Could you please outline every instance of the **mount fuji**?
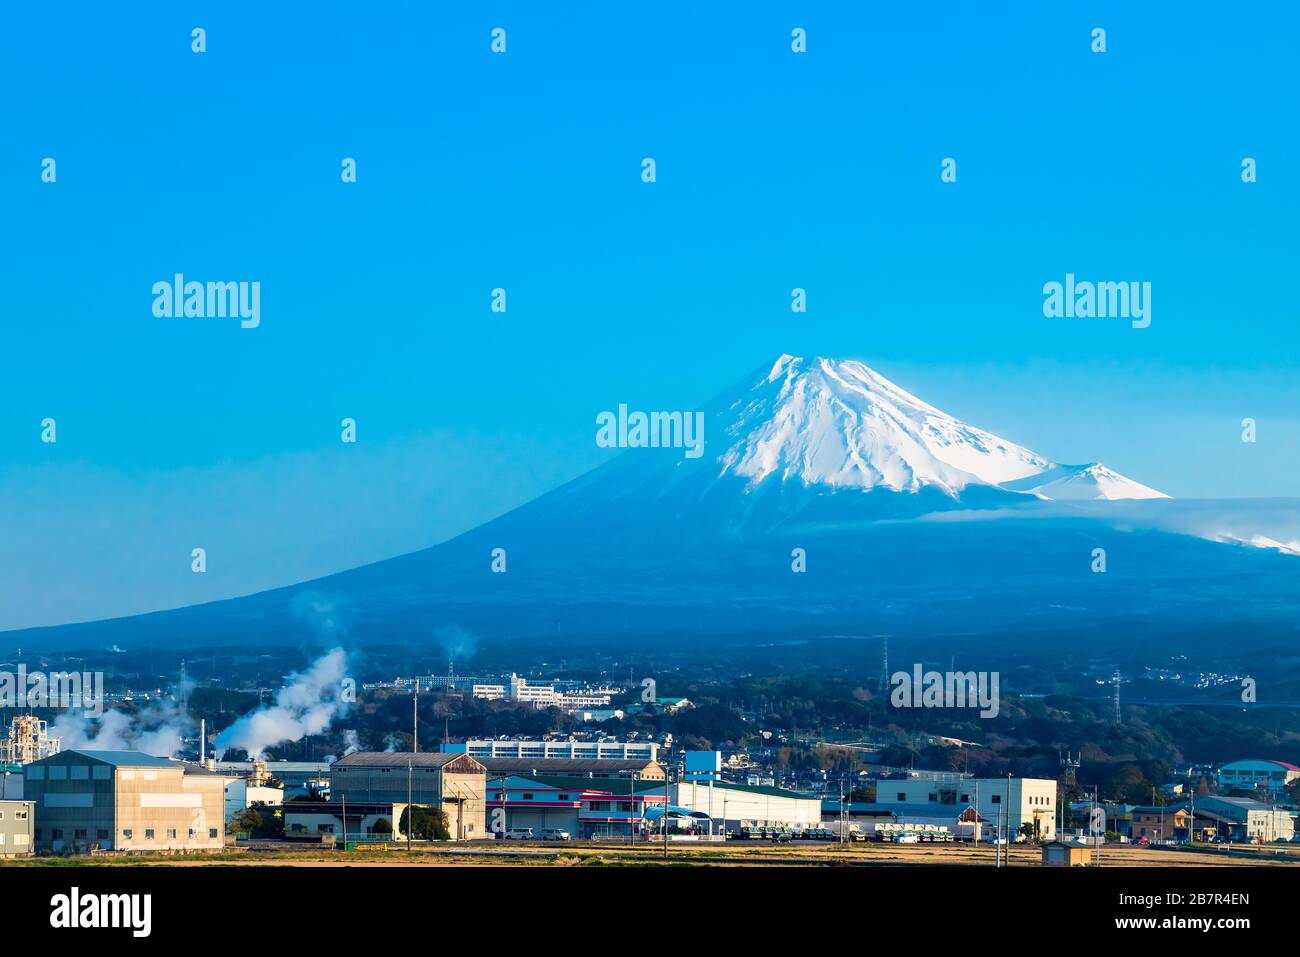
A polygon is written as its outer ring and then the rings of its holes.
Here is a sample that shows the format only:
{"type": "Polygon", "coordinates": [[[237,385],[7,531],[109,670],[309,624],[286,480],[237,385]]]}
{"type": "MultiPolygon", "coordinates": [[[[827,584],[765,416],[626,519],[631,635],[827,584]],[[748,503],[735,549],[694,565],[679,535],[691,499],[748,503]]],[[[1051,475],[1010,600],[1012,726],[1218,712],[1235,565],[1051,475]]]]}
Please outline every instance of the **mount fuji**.
{"type": "Polygon", "coordinates": [[[297,641],[304,627],[292,611],[306,593],[336,609],[357,641],[409,642],[452,620],[489,637],[518,640],[577,635],[613,642],[637,635],[871,633],[963,634],[1055,629],[1124,621],[1223,623],[1291,619],[1300,609],[1300,569],[1291,537],[1300,538],[1300,506],[1291,500],[1260,506],[1172,499],[1101,464],[1064,465],[934,408],[858,361],[781,355],[703,407],[704,453],[692,458],[669,442],[623,450],[604,465],[473,530],[434,547],[297,585],[219,602],[128,618],[10,633],[26,646],[87,647],[112,644],[199,645],[297,641]]]}

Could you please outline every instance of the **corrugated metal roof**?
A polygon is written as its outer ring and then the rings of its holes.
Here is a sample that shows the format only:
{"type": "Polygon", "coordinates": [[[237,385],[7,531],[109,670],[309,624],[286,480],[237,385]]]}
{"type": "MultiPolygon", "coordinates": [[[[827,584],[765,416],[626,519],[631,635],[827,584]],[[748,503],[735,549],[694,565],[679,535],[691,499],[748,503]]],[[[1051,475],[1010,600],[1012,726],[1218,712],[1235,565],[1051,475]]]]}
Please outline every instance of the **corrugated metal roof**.
{"type": "Polygon", "coordinates": [[[181,768],[180,764],[167,758],[159,757],[136,751],[122,750],[101,750],[68,749],[36,763],[42,763],[70,755],[76,755],[91,760],[115,766],[136,767],[170,767],[181,768]]]}
{"type": "Polygon", "coordinates": [[[531,773],[557,775],[581,775],[590,772],[613,773],[627,771],[640,771],[652,765],[658,766],[657,762],[650,759],[629,760],[599,759],[489,758],[476,759],[491,772],[531,773]]]}
{"type": "MultiPolygon", "coordinates": [[[[442,767],[458,759],[467,758],[472,761],[477,760],[464,753],[422,752],[364,752],[358,751],[337,760],[331,767],[370,767],[405,768],[409,765],[417,768],[442,767]]],[[[273,768],[268,763],[268,771],[273,768]]]]}

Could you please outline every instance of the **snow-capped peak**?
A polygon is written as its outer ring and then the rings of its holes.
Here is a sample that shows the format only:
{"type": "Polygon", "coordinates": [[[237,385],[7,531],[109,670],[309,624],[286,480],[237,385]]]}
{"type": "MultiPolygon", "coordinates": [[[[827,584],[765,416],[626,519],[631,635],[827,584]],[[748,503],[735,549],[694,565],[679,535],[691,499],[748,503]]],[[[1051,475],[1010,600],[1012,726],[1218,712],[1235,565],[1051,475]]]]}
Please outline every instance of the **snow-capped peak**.
{"type": "Polygon", "coordinates": [[[963,422],[917,398],[859,361],[796,357],[780,355],[766,375],[728,399],[721,424],[727,446],[718,459],[723,472],[746,478],[751,489],[771,476],[809,486],[914,491],[930,486],[954,496],[969,485],[995,486],[1051,499],[1166,497],[1161,493],[1128,479],[1098,463],[1085,466],[1060,466],[1028,449],[963,422]]]}
{"type": "Polygon", "coordinates": [[[912,491],[933,485],[953,495],[971,483],[998,485],[1052,468],[1052,462],[1018,445],[964,423],[915,397],[859,361],[782,355],[762,382],[732,401],[725,432],[731,443],[720,458],[724,471],[746,478],[753,486],[774,474],[810,485],[912,491]]]}
{"type": "Polygon", "coordinates": [[[1073,466],[1064,465],[1056,466],[1038,475],[1030,476],[1015,482],[1005,483],[1003,487],[1016,491],[1030,492],[1042,498],[1057,500],[1107,500],[1169,498],[1166,494],[1130,479],[1099,463],[1092,463],[1087,465],[1073,466]]]}

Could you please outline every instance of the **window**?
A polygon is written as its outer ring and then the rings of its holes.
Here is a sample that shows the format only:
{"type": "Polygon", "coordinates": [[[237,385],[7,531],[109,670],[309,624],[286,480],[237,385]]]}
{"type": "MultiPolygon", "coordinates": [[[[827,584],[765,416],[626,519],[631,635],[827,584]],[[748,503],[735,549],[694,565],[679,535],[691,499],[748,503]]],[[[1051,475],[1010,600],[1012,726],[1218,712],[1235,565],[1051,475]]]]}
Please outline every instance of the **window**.
{"type": "Polygon", "coordinates": [[[522,796],[522,800],[534,800],[534,793],[525,792],[522,796]]]}
{"type": "Polygon", "coordinates": [[[112,769],[106,765],[95,765],[92,770],[92,778],[95,780],[110,780],[112,769]]]}
{"type": "Polygon", "coordinates": [[[50,765],[48,769],[50,781],[63,780],[67,779],[67,766],[50,765]]]}
{"type": "Polygon", "coordinates": [[[215,828],[210,828],[208,833],[209,839],[216,839],[218,836],[218,830],[215,828]]]}
{"type": "Polygon", "coordinates": [[[15,820],[27,820],[29,815],[26,810],[15,811],[15,820]]]}
{"type": "Polygon", "coordinates": [[[570,795],[568,794],[558,794],[558,800],[563,801],[567,801],[571,800],[570,795]]]}
{"type": "Polygon", "coordinates": [[[29,765],[26,770],[26,775],[29,780],[45,780],[45,766],[29,765]]]}
{"type": "Polygon", "coordinates": [[[177,836],[177,830],[173,828],[169,828],[167,831],[167,839],[175,839],[177,836]]]}
{"type": "Polygon", "coordinates": [[[938,798],[937,794],[933,793],[928,795],[928,799],[931,803],[937,802],[938,798]]]}
{"type": "Polygon", "coordinates": [[[153,828],[149,828],[145,830],[145,840],[153,840],[155,837],[155,832],[153,828]]]}
{"type": "Polygon", "coordinates": [[[133,830],[128,828],[123,830],[123,839],[127,841],[131,840],[133,837],[133,830]]]}
{"type": "Polygon", "coordinates": [[[71,780],[88,780],[90,771],[89,766],[79,765],[74,765],[70,767],[70,774],[71,780]]]}
{"type": "Polygon", "coordinates": [[[56,828],[51,828],[51,840],[61,840],[63,836],[63,832],[62,829],[56,828]]]}
{"type": "Polygon", "coordinates": [[[897,797],[897,801],[902,802],[906,802],[906,792],[898,792],[897,797]]]}
{"type": "Polygon", "coordinates": [[[109,830],[100,828],[102,829],[97,829],[97,840],[109,840],[109,830]]]}
{"type": "Polygon", "coordinates": [[[87,840],[87,829],[74,829],[74,840],[87,840]]]}
{"type": "Polygon", "coordinates": [[[996,804],[1001,803],[1001,795],[995,794],[991,798],[992,803],[996,804]]]}
{"type": "Polygon", "coordinates": [[[188,828],[188,838],[192,840],[196,837],[196,830],[193,828],[188,828]]]}
{"type": "Polygon", "coordinates": [[[968,794],[962,794],[959,799],[963,802],[967,802],[970,800],[968,794]]]}

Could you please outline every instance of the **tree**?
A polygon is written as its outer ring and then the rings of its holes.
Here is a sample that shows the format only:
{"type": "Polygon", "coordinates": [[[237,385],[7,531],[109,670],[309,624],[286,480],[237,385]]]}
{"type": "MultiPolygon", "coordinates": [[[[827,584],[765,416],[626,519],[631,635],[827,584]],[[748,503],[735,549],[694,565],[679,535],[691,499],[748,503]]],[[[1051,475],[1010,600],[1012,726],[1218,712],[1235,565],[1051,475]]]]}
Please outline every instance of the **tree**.
{"type": "Polygon", "coordinates": [[[380,834],[391,834],[393,829],[390,821],[384,817],[380,817],[376,821],[372,828],[373,833],[380,834]]]}
{"type": "Polygon", "coordinates": [[[247,808],[234,816],[231,823],[231,831],[238,833],[253,833],[262,827],[263,821],[262,815],[252,808],[247,808]]]}
{"type": "Polygon", "coordinates": [[[440,810],[412,804],[403,811],[400,821],[400,830],[417,840],[450,840],[450,836],[446,814],[440,810]]]}

